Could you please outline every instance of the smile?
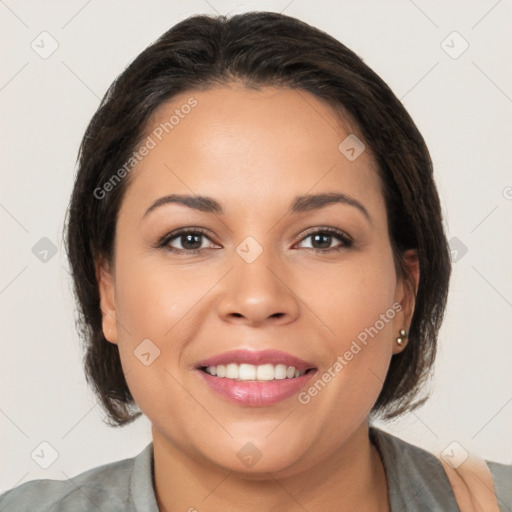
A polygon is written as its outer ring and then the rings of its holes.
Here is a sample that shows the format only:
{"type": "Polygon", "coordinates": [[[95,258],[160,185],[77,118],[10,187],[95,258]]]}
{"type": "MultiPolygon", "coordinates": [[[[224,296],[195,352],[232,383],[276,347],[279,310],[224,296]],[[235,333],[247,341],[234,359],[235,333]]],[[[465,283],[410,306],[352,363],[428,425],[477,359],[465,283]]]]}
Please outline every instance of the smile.
{"type": "Polygon", "coordinates": [[[196,367],[203,381],[214,394],[232,403],[247,406],[269,406],[299,393],[317,371],[314,365],[284,352],[271,350],[258,351],[242,350],[235,350],[201,361],[196,367]]]}

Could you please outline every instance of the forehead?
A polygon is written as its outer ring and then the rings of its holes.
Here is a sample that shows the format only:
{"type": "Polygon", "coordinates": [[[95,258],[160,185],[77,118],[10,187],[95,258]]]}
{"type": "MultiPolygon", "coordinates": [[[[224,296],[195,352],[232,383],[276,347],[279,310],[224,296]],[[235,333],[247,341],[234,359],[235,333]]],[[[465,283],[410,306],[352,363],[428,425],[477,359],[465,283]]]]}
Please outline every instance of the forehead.
{"type": "Polygon", "coordinates": [[[265,87],[255,90],[235,85],[206,90],[192,90],[181,94],[159,107],[147,124],[142,143],[152,147],[136,166],[131,177],[130,194],[151,201],[168,192],[206,195],[227,199],[259,202],[271,197],[273,201],[285,201],[288,206],[290,196],[334,190],[363,197],[373,193],[379,201],[380,187],[376,164],[367,147],[358,157],[363,143],[357,128],[349,119],[342,119],[329,105],[307,91],[285,88],[265,87]],[[347,147],[355,149],[357,158],[353,159],[354,151],[346,153],[347,147]]]}

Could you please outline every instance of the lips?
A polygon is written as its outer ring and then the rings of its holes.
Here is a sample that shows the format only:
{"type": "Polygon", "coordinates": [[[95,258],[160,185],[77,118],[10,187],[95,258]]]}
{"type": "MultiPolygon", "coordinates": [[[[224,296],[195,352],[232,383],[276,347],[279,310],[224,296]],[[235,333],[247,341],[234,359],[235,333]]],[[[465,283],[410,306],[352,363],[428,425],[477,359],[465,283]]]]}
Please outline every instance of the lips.
{"type": "Polygon", "coordinates": [[[260,351],[234,350],[201,361],[197,366],[200,376],[212,391],[231,402],[241,405],[254,406],[262,406],[271,405],[287,398],[299,392],[316,372],[316,368],[313,364],[281,351],[270,350],[260,351]]]}
{"type": "Polygon", "coordinates": [[[200,362],[197,366],[199,368],[206,368],[210,366],[226,365],[233,363],[238,365],[247,364],[258,366],[267,364],[276,365],[283,364],[287,366],[293,366],[301,372],[305,372],[306,370],[315,368],[314,364],[310,363],[284,352],[273,350],[254,351],[244,350],[234,350],[207,359],[200,362]]]}

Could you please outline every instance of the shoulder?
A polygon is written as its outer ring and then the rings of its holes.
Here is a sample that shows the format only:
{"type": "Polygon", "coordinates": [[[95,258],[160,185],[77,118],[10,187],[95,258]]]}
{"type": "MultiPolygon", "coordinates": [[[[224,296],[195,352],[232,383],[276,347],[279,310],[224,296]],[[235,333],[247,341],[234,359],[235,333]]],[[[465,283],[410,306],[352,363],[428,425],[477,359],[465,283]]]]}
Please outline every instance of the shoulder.
{"type": "Polygon", "coordinates": [[[489,468],[492,476],[495,492],[500,510],[506,511],[512,510],[512,465],[501,464],[494,462],[486,462],[489,468]]]}
{"type": "MultiPolygon", "coordinates": [[[[440,460],[434,455],[395,436],[375,428],[370,428],[370,434],[371,438],[381,454],[388,479],[390,498],[394,496],[397,501],[397,510],[402,506],[406,509],[439,511],[454,510],[459,510],[448,476],[440,460]]],[[[496,498],[502,510],[510,510],[512,505],[512,465],[506,465],[485,461],[491,473],[494,485],[496,498]]]]}
{"type": "Polygon", "coordinates": [[[151,478],[151,469],[152,443],[137,456],[97,467],[65,480],[36,480],[28,482],[8,491],[0,496],[0,511],[11,512],[59,512],[68,511],[79,512],[99,509],[103,512],[125,511],[134,510],[132,491],[134,485],[146,487],[146,491],[151,478]]]}
{"type": "Polygon", "coordinates": [[[370,428],[370,438],[377,448],[382,458],[388,482],[388,489],[392,510],[439,511],[459,511],[456,501],[447,476],[440,461],[432,454],[384,431],[374,428],[370,428]]]}

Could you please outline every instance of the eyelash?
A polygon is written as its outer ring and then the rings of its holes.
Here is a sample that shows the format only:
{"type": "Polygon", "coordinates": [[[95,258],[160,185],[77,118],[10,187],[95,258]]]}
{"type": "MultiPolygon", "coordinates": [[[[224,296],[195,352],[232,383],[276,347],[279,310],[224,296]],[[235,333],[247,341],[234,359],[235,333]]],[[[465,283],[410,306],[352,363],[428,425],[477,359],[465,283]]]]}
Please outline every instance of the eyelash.
{"type": "MultiPolygon", "coordinates": [[[[165,249],[178,254],[197,254],[208,248],[185,250],[187,249],[178,249],[174,248],[169,245],[173,240],[177,239],[181,236],[188,235],[199,235],[204,237],[211,241],[207,235],[205,230],[201,228],[185,228],[169,233],[162,237],[156,244],[156,248],[165,249]]],[[[326,227],[327,228],[314,228],[306,232],[300,240],[301,243],[306,239],[314,235],[321,234],[335,237],[342,242],[340,246],[327,249],[309,248],[304,248],[315,253],[324,253],[337,252],[352,247],[353,241],[347,234],[340,230],[326,227]]]]}

